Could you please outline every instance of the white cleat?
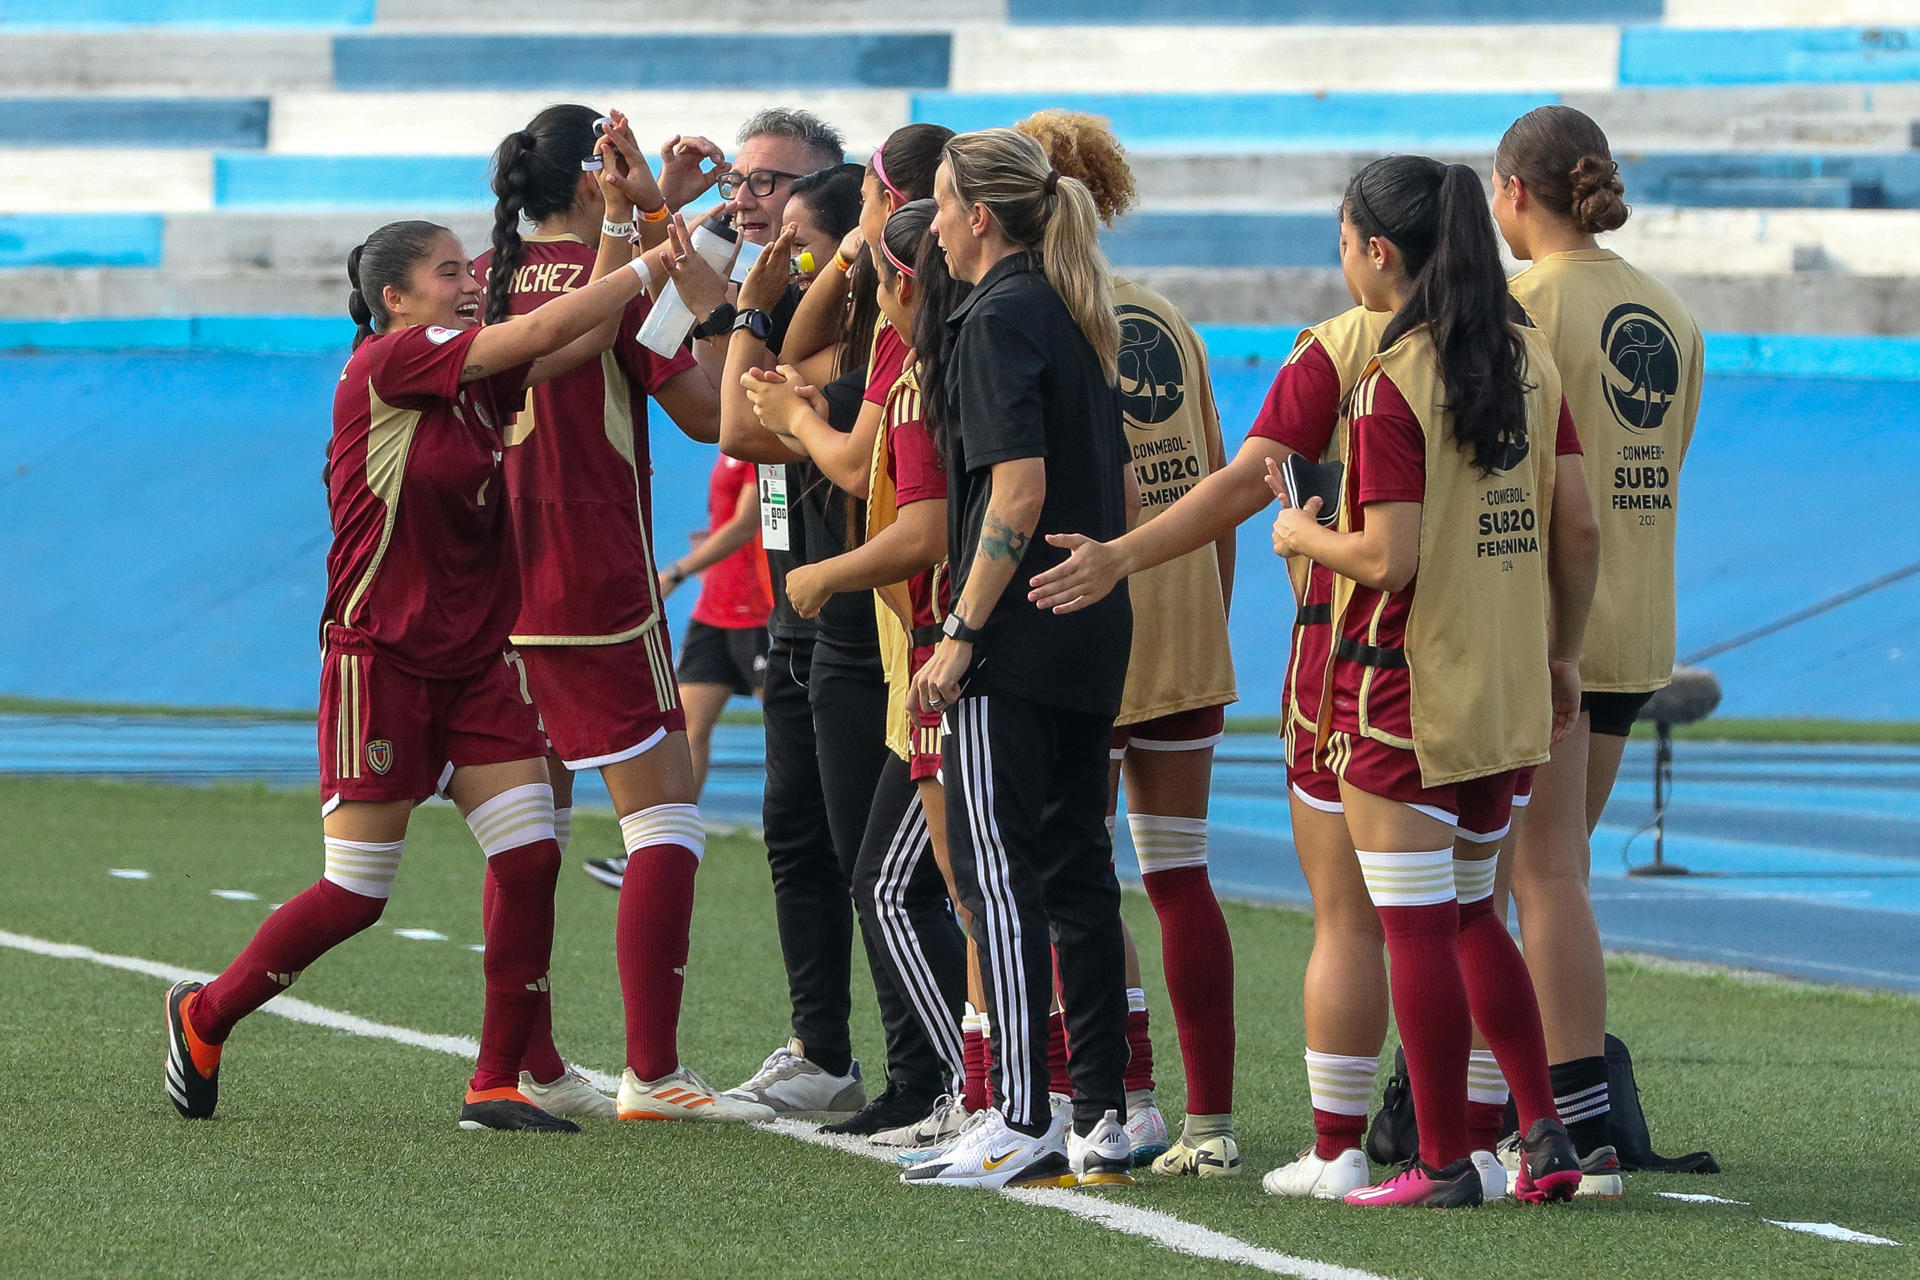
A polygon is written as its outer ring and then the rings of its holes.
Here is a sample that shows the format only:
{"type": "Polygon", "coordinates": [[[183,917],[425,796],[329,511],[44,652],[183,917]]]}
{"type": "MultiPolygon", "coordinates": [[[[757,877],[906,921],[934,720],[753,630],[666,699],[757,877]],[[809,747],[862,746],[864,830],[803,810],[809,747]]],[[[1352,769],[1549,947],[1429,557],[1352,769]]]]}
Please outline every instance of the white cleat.
{"type": "Polygon", "coordinates": [[[1371,1185],[1372,1180],[1366,1156],[1359,1148],[1349,1148],[1330,1160],[1320,1159],[1310,1145],[1294,1161],[1265,1175],[1261,1184],[1266,1193],[1278,1196],[1340,1200],[1350,1193],[1371,1185]]]}
{"type": "Polygon", "coordinates": [[[1121,1125],[1115,1111],[1109,1109],[1084,1138],[1068,1127],[1066,1142],[1068,1160],[1079,1186],[1129,1186],[1136,1182],[1131,1172],[1132,1150],[1126,1128],[1121,1125]]]}
{"type": "Polygon", "coordinates": [[[730,1099],[767,1108],[773,1114],[800,1120],[836,1121],[844,1119],[866,1106],[867,1098],[858,1061],[854,1059],[847,1075],[832,1075],[804,1056],[800,1041],[793,1040],[770,1053],[756,1074],[724,1094],[730,1099]]]}
{"type": "Polygon", "coordinates": [[[900,1180],[908,1186],[951,1186],[995,1189],[1010,1186],[1069,1187],[1079,1182],[1068,1160],[1062,1126],[1054,1120],[1043,1135],[1034,1137],[1010,1128],[999,1110],[991,1108],[981,1111],[947,1150],[904,1169],[900,1180]]]}
{"type": "Polygon", "coordinates": [[[940,1146],[959,1136],[970,1116],[958,1098],[948,1093],[938,1099],[929,1115],[914,1123],[878,1132],[870,1138],[874,1145],[920,1149],[940,1146]]]}
{"type": "Polygon", "coordinates": [[[1480,1177],[1484,1203],[1489,1204],[1506,1198],[1508,1185],[1508,1172],[1493,1151],[1478,1150],[1471,1153],[1471,1159],[1480,1177]]]}
{"type": "Polygon", "coordinates": [[[1168,1127],[1151,1090],[1129,1090],[1126,1096],[1127,1116],[1125,1127],[1132,1146],[1132,1161],[1137,1166],[1144,1166],[1170,1148],[1170,1136],[1168,1127]]]}
{"type": "Polygon", "coordinates": [[[594,1087],[577,1069],[570,1066],[558,1080],[548,1085],[539,1085],[528,1072],[522,1071],[519,1077],[519,1090],[536,1106],[552,1115],[568,1118],[615,1119],[618,1113],[615,1100],[594,1087]]]}
{"type": "Polygon", "coordinates": [[[699,1075],[682,1065],[670,1075],[654,1082],[641,1082],[631,1068],[624,1069],[617,1101],[617,1116],[622,1121],[754,1122],[774,1119],[772,1108],[714,1092],[699,1075]]]}
{"type": "Polygon", "coordinates": [[[1196,1139],[1184,1133],[1162,1154],[1151,1162],[1151,1168],[1156,1174],[1213,1178],[1236,1176],[1242,1172],[1242,1161],[1236,1138],[1231,1134],[1216,1134],[1196,1139]]]}

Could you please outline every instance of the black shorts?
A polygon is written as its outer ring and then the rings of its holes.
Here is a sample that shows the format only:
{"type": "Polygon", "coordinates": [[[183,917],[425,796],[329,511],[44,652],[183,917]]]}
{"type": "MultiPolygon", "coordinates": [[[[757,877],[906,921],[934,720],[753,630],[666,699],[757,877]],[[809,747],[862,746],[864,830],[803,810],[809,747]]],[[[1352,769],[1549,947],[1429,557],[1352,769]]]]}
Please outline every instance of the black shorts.
{"type": "Polygon", "coordinates": [[[680,685],[711,684],[726,686],[736,695],[750,696],[763,689],[770,641],[766,627],[721,628],[695,620],[690,622],[682,648],[677,672],[680,685]]]}
{"type": "Polygon", "coordinates": [[[1655,691],[1640,692],[1587,692],[1582,694],[1581,711],[1590,715],[1592,733],[1618,737],[1628,737],[1640,711],[1652,697],[1655,691]]]}

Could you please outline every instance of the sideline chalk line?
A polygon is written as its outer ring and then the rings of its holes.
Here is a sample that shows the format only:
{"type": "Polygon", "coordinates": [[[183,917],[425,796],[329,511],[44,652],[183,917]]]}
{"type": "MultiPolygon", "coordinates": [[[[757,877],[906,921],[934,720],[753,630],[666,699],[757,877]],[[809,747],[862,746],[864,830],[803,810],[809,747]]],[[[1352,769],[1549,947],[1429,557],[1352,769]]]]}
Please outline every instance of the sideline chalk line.
{"type": "MultiPolygon", "coordinates": [[[[1376,1273],[1269,1250],[1164,1212],[1063,1189],[1005,1188],[999,1194],[1018,1203],[1065,1212],[1121,1234],[1133,1236],[1186,1256],[1237,1264],[1298,1280],[1387,1280],[1376,1273]]],[[[302,1023],[474,1060],[479,1043],[468,1037],[434,1034],[374,1021],[281,994],[262,1006],[259,1011],[302,1023]]],[[[0,929],[0,946],[51,958],[78,960],[165,981],[212,980],[213,974],[141,958],[104,953],[83,945],[55,942],[0,929]]],[[[790,1120],[776,1120],[756,1127],[793,1139],[893,1164],[893,1153],[856,1138],[823,1134],[814,1126],[790,1120]]],[[[581,1074],[603,1091],[619,1087],[619,1076],[581,1067],[581,1074]]],[[[917,1193],[939,1195],[936,1189],[917,1193]]]]}

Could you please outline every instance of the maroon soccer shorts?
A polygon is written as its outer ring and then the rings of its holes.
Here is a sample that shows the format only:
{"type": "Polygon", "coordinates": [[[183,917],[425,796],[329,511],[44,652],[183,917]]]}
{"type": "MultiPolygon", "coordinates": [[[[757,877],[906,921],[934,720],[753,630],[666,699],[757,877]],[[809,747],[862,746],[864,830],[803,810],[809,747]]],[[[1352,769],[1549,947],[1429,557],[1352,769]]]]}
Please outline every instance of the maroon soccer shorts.
{"type": "Polygon", "coordinates": [[[628,642],[602,646],[527,646],[522,651],[534,700],[555,752],[574,771],[597,768],[640,756],[685,725],[667,632],[663,624],[628,642]]]}
{"type": "Polygon", "coordinates": [[[1115,725],[1111,747],[1111,760],[1119,761],[1129,747],[1142,750],[1174,752],[1204,749],[1218,745],[1224,738],[1224,704],[1177,712],[1125,725],[1115,725]]]}

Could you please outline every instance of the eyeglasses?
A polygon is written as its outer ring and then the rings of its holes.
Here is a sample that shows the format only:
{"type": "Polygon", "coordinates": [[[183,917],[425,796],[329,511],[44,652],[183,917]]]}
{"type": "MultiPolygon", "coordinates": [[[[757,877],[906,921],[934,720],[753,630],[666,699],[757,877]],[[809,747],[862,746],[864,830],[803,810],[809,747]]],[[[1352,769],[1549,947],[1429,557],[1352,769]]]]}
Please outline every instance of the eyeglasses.
{"type": "Polygon", "coordinates": [[[758,169],[746,174],[731,171],[720,176],[718,183],[719,194],[725,199],[734,199],[742,187],[756,197],[765,198],[772,194],[780,180],[795,180],[805,175],[770,169],[758,169]]]}

